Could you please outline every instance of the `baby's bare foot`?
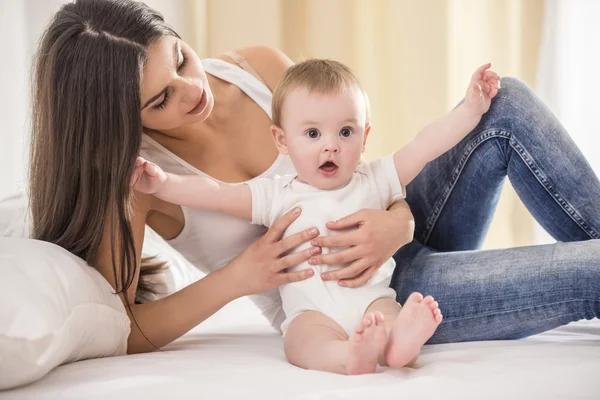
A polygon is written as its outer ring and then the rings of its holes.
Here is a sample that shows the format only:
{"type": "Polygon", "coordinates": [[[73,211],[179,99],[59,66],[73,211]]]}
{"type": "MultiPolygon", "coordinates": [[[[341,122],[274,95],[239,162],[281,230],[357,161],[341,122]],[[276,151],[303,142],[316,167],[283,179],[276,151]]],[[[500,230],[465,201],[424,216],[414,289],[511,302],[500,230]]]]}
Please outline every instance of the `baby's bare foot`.
{"type": "Polygon", "coordinates": [[[387,364],[391,367],[396,368],[401,368],[412,363],[417,357],[424,343],[431,337],[442,320],[442,315],[438,307],[438,303],[430,296],[424,297],[419,293],[413,293],[408,298],[400,312],[394,324],[387,347],[385,355],[387,364]]]}
{"type": "Polygon", "coordinates": [[[376,368],[378,363],[378,357],[387,342],[387,333],[383,322],[385,318],[381,312],[367,313],[348,342],[349,352],[347,366],[347,371],[349,375],[367,374],[376,372],[376,368]]]}

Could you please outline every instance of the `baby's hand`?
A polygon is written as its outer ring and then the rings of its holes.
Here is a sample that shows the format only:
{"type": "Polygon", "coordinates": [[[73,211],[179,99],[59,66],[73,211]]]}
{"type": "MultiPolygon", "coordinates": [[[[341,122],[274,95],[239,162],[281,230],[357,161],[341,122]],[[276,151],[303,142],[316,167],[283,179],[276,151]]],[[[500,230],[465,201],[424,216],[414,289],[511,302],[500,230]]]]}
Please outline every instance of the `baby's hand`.
{"type": "Polygon", "coordinates": [[[157,192],[168,177],[163,170],[155,164],[148,161],[143,158],[138,156],[134,172],[131,178],[130,185],[132,187],[137,191],[148,194],[153,194],[157,192]]]}
{"type": "Polygon", "coordinates": [[[498,74],[490,70],[491,62],[479,67],[473,75],[467,91],[464,104],[469,111],[475,115],[481,116],[489,110],[491,101],[496,95],[500,87],[500,78],[498,74]]]}

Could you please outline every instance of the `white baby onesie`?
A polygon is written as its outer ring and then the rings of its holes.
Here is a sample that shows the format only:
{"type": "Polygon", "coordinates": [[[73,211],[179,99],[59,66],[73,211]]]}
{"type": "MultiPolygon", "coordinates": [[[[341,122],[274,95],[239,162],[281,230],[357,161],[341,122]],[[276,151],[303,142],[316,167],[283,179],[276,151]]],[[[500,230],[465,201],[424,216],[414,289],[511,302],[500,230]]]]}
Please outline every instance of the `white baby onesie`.
{"type": "MultiPolygon", "coordinates": [[[[405,192],[399,181],[392,156],[359,165],[348,184],[341,188],[333,190],[320,190],[297,180],[295,175],[264,179],[256,179],[247,183],[252,192],[252,223],[270,227],[275,220],[294,207],[302,207],[302,212],[298,219],[291,224],[284,235],[286,237],[313,226],[318,228],[321,236],[341,234],[341,231],[331,231],[326,228],[326,222],[337,220],[365,208],[385,210],[394,202],[405,197],[405,192]]],[[[395,291],[388,286],[396,263],[391,257],[364,286],[357,288],[346,288],[339,286],[338,281],[324,281],[320,278],[321,273],[338,269],[343,266],[311,265],[305,262],[289,270],[296,271],[311,268],[315,271],[314,276],[303,281],[284,285],[279,289],[286,318],[281,328],[284,333],[292,320],[302,312],[311,310],[320,312],[337,322],[350,336],[372,302],[381,298],[395,298],[395,291]]],[[[310,247],[310,243],[306,243],[291,251],[301,251],[310,247]]],[[[323,247],[323,255],[331,250],[323,247]]],[[[342,251],[336,247],[335,251],[342,251]]]]}

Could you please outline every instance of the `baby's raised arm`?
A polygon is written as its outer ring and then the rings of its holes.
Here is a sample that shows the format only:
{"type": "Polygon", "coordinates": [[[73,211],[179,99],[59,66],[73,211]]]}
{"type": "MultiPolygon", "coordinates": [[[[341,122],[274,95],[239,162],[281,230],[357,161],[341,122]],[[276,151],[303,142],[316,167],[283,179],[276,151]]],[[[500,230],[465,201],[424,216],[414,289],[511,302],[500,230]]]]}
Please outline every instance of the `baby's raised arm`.
{"type": "Polygon", "coordinates": [[[491,100],[497,93],[500,87],[500,77],[494,72],[490,70],[491,65],[489,63],[480,67],[473,75],[466,94],[464,102],[447,114],[429,124],[419,132],[415,138],[407,145],[394,154],[394,162],[401,184],[405,187],[417,176],[427,163],[438,157],[453,147],[477,126],[483,114],[489,110],[491,100]]]}
{"type": "Polygon", "coordinates": [[[248,186],[244,184],[230,184],[219,182],[208,177],[193,175],[176,175],[164,172],[160,167],[138,156],[135,172],[132,177],[131,184],[137,191],[153,195],[165,201],[183,206],[221,212],[240,218],[251,220],[252,216],[252,201],[251,192],[248,186]]]}

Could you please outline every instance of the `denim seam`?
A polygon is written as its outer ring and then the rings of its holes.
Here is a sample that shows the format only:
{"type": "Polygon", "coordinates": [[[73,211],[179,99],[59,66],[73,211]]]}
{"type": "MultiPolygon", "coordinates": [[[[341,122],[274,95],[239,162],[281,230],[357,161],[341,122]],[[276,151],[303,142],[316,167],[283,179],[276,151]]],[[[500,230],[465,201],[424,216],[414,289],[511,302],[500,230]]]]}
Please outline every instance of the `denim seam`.
{"type": "Polygon", "coordinates": [[[521,144],[514,136],[510,136],[509,142],[511,146],[517,153],[532,173],[553,199],[590,238],[595,239],[600,238],[600,235],[590,227],[572,205],[565,200],[554,188],[542,172],[537,166],[530,155],[521,144]]]}
{"type": "MultiPolygon", "coordinates": [[[[576,212],[572,205],[571,205],[556,191],[552,192],[548,186],[543,182],[540,179],[536,173],[532,168],[534,168],[539,171],[532,158],[525,150],[515,138],[511,134],[509,142],[513,148],[517,150],[514,146],[512,146],[513,142],[518,144],[523,151],[523,155],[518,151],[521,157],[533,174],[547,191],[555,200],[567,213],[580,228],[593,239],[600,238],[600,234],[588,225],[578,212],[576,212]],[[531,164],[526,161],[523,157],[525,153],[530,160],[531,164]]],[[[511,101],[509,98],[501,97],[496,100],[510,105],[510,106],[518,109],[531,120],[535,120],[527,109],[523,108],[518,102],[511,101]]],[[[540,171],[539,177],[543,177],[540,171]]]]}
{"type": "MultiPolygon", "coordinates": [[[[576,299],[572,300],[565,300],[557,302],[544,304],[530,307],[526,307],[518,308],[496,312],[484,314],[479,314],[465,317],[451,318],[446,317],[444,321],[450,323],[448,322],[460,321],[477,318],[493,316],[515,312],[522,311],[528,311],[537,309],[545,307],[550,307],[558,305],[562,305],[570,303],[579,302],[587,302],[600,303],[597,299],[576,299]]],[[[570,315],[573,313],[568,313],[564,315],[570,315]]]]}
{"type": "Polygon", "coordinates": [[[467,162],[477,147],[484,142],[492,138],[506,138],[511,146],[518,154],[528,168],[548,193],[557,203],[587,235],[594,239],[600,238],[600,235],[592,229],[565,199],[549,185],[547,180],[533,161],[533,159],[520,143],[516,140],[512,134],[506,131],[495,128],[492,128],[484,131],[468,145],[455,170],[449,183],[437,202],[434,207],[431,216],[427,222],[425,227],[423,244],[427,245],[430,236],[443,208],[447,202],[467,162]]]}
{"type": "Polygon", "coordinates": [[[496,137],[509,137],[511,133],[494,128],[484,131],[469,144],[454,171],[451,180],[437,202],[434,206],[432,215],[427,222],[425,227],[423,244],[426,245],[442,210],[451,194],[466,164],[473,152],[480,144],[489,139],[496,137]]]}

